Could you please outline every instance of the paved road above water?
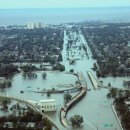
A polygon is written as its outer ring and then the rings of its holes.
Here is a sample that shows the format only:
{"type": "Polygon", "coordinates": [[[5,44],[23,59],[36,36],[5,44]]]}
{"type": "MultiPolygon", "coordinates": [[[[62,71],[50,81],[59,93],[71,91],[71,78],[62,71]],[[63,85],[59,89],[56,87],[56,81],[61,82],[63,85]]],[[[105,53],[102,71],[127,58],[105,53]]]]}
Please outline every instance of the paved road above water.
{"type": "MultiPolygon", "coordinates": [[[[91,88],[91,92],[90,90],[85,97],[68,112],[68,114],[67,118],[68,118],[75,114],[79,114],[83,116],[84,120],[84,122],[83,127],[79,128],[80,129],[77,128],[76,130],[96,130],[97,128],[100,130],[115,130],[115,127],[117,130],[121,130],[117,120],[113,112],[111,105],[111,101],[106,98],[106,95],[108,91],[109,90],[105,89],[94,90],[93,86],[86,72],[89,71],[92,73],[95,78],[96,78],[96,76],[95,72],[92,71],[93,63],[96,62],[96,61],[92,59],[92,54],[80,30],[78,34],[77,33],[70,30],[70,34],[73,41],[74,40],[78,38],[77,42],[74,42],[67,52],[66,47],[67,49],[68,40],[70,39],[66,34],[66,30],[64,33],[64,39],[63,54],[62,52],[63,58],[63,64],[65,65],[66,69],[66,71],[69,71],[70,69],[74,69],[75,72],[82,72],[84,76],[87,83],[88,88],[91,88]],[[87,51],[89,56],[89,60],[88,58],[85,54],[85,53],[82,47],[80,51],[79,48],[79,47],[83,45],[87,46],[87,51]],[[71,59],[79,59],[77,60],[76,60],[76,64],[72,65],[69,64],[68,58],[71,59]],[[104,127],[109,126],[106,128],[104,127]]],[[[73,128],[70,128],[70,130],[73,130],[73,128]]]]}
{"type": "Polygon", "coordinates": [[[80,92],[74,96],[73,96],[71,100],[64,105],[61,109],[60,114],[60,120],[63,126],[69,128],[67,127],[71,126],[71,123],[69,123],[66,117],[69,110],[74,106],[75,106],[75,104],[82,100],[82,98],[86,95],[87,89],[87,85],[82,74],[83,73],[78,73],[77,75],[79,80],[79,84],[80,82],[79,86],[76,86],[80,88],[80,92]]]}
{"type": "Polygon", "coordinates": [[[24,99],[16,98],[18,97],[6,96],[0,96],[0,98],[11,99],[12,100],[19,101],[17,102],[23,103],[30,107],[36,112],[38,113],[43,117],[48,119],[54,127],[53,129],[60,130],[58,126],[53,122],[55,121],[52,121],[50,117],[49,117],[43,113],[42,112],[37,105],[37,104],[34,103],[30,101],[24,99]]]}

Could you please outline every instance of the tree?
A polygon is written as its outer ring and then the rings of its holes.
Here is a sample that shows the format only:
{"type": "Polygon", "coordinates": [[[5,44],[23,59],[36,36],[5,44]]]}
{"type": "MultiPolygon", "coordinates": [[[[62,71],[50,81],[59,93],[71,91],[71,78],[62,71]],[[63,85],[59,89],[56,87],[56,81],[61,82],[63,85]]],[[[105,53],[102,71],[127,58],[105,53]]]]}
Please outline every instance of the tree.
{"type": "Polygon", "coordinates": [[[70,69],[70,73],[74,73],[74,69],[70,69]]]}
{"type": "Polygon", "coordinates": [[[43,79],[46,79],[47,74],[45,73],[43,73],[42,76],[43,79]]]}
{"type": "Polygon", "coordinates": [[[6,86],[5,82],[1,83],[0,82],[0,87],[3,91],[6,87],[6,86]]]}
{"type": "Polygon", "coordinates": [[[109,92],[106,96],[107,98],[111,98],[111,94],[109,92]]]}
{"type": "Polygon", "coordinates": [[[63,55],[59,54],[58,61],[63,61],[62,56],[63,55]]]}
{"type": "Polygon", "coordinates": [[[95,62],[93,65],[93,70],[96,71],[97,70],[97,66],[95,62]]]}
{"type": "Polygon", "coordinates": [[[83,122],[83,117],[79,115],[75,115],[72,117],[70,117],[70,120],[73,127],[76,127],[74,126],[79,127],[80,127],[83,122]]]}
{"type": "Polygon", "coordinates": [[[45,117],[43,120],[44,124],[46,127],[44,130],[52,130],[52,125],[50,121],[45,117]]]}
{"type": "Polygon", "coordinates": [[[111,88],[110,91],[110,93],[113,98],[117,96],[117,89],[115,88],[111,88]]]}
{"type": "Polygon", "coordinates": [[[48,89],[47,94],[48,97],[52,95],[51,94],[48,89]]]}
{"type": "Polygon", "coordinates": [[[111,87],[111,83],[109,81],[108,86],[109,87],[111,87]]]}
{"type": "Polygon", "coordinates": [[[8,104],[12,101],[9,99],[4,99],[2,102],[3,109],[8,109],[8,104]]]}
{"type": "Polygon", "coordinates": [[[73,95],[67,94],[64,95],[65,104],[71,100],[72,96],[73,95]]]}

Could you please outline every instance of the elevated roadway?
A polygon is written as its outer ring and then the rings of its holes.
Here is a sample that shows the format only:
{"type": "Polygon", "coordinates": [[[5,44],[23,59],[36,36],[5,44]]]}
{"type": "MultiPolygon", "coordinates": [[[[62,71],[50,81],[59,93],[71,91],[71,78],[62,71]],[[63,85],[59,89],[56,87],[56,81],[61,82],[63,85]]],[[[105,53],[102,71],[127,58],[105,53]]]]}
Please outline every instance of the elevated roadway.
{"type": "Polygon", "coordinates": [[[1,96],[0,94],[0,98],[4,98],[13,100],[17,101],[21,103],[23,103],[31,107],[34,111],[38,113],[45,118],[47,118],[50,122],[52,125],[52,126],[56,128],[56,130],[60,130],[56,124],[45,114],[43,113],[42,112],[39,108],[37,104],[30,101],[18,98],[10,96],[1,96]]]}
{"type": "Polygon", "coordinates": [[[64,127],[68,127],[70,124],[67,120],[66,116],[69,109],[70,109],[79,101],[84,97],[87,91],[87,85],[85,81],[82,73],[78,73],[77,75],[79,79],[80,85],[79,87],[81,88],[80,92],[75,96],[66,104],[65,105],[65,106],[61,108],[60,113],[60,120],[62,124],[64,127]]]}

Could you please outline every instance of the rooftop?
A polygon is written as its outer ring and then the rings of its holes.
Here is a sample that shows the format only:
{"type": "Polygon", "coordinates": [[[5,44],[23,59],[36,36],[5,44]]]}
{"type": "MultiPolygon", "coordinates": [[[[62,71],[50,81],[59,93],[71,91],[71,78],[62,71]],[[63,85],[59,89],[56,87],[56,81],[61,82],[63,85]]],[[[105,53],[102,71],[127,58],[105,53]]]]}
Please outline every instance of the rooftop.
{"type": "Polygon", "coordinates": [[[56,102],[56,100],[54,99],[48,99],[44,100],[40,100],[40,102],[56,102]]]}

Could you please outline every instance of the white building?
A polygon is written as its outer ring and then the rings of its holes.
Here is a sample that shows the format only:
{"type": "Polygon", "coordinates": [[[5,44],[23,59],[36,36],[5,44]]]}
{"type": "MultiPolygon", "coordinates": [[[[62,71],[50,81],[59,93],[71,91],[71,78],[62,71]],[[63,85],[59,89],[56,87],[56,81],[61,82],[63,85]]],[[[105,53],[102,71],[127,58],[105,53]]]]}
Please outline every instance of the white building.
{"type": "Polygon", "coordinates": [[[57,107],[56,102],[57,101],[53,99],[49,99],[47,100],[40,100],[39,104],[38,105],[42,111],[43,112],[56,111],[57,107]]]}
{"type": "Polygon", "coordinates": [[[37,28],[43,28],[43,24],[41,22],[37,22],[36,24],[35,22],[35,28],[39,29],[37,28]]]}
{"type": "Polygon", "coordinates": [[[35,24],[32,22],[28,22],[27,25],[27,29],[34,29],[35,28],[35,24]]]}
{"type": "Polygon", "coordinates": [[[27,29],[36,29],[43,28],[43,24],[40,22],[35,22],[37,23],[32,22],[28,22],[27,25],[27,29]]]}

